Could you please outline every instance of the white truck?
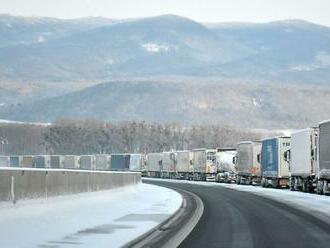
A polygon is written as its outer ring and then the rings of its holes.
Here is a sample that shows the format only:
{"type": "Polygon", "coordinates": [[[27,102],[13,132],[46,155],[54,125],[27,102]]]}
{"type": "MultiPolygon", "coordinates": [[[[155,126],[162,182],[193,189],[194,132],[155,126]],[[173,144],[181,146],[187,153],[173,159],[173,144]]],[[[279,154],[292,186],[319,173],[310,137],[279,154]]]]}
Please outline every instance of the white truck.
{"type": "Polygon", "coordinates": [[[216,149],[207,149],[203,148],[201,149],[196,149],[192,150],[193,154],[193,161],[192,172],[190,175],[190,179],[196,180],[199,181],[215,181],[215,179],[217,171],[215,155],[216,153],[216,149]]]}
{"type": "Polygon", "coordinates": [[[79,168],[83,170],[95,170],[95,156],[91,155],[81,155],[79,159],[79,168]]]}
{"type": "Polygon", "coordinates": [[[161,174],[162,166],[162,160],[161,153],[149,153],[147,156],[147,161],[146,165],[148,173],[148,176],[153,177],[157,177],[159,178],[161,174]]]}
{"type": "Polygon", "coordinates": [[[175,178],[176,157],[176,153],[174,152],[162,152],[161,155],[162,163],[161,174],[161,178],[175,178]]]}
{"type": "Polygon", "coordinates": [[[79,156],[75,155],[64,155],[63,160],[63,168],[66,169],[79,169],[80,167],[79,160],[79,156]]]}
{"type": "Polygon", "coordinates": [[[291,133],[291,146],[290,153],[286,156],[288,161],[290,161],[290,189],[296,191],[313,192],[316,187],[316,173],[318,166],[317,155],[318,133],[318,128],[309,128],[301,130],[291,133]]]}
{"type": "Polygon", "coordinates": [[[260,184],[261,180],[261,171],[260,156],[262,144],[258,141],[243,141],[238,144],[237,149],[237,157],[235,162],[237,171],[237,184],[260,184]]]}
{"type": "Polygon", "coordinates": [[[10,161],[8,156],[0,156],[0,167],[9,167],[10,165],[10,161]]]}
{"type": "Polygon", "coordinates": [[[318,165],[316,171],[316,189],[317,193],[329,195],[330,193],[330,120],[319,123],[318,128],[319,132],[318,139],[317,153],[318,165]]]}
{"type": "Polygon", "coordinates": [[[323,194],[330,195],[330,120],[323,122],[319,123],[318,127],[310,128],[298,131],[292,134],[292,143],[290,152],[288,156],[290,161],[290,186],[291,190],[300,190],[306,192],[313,192],[315,191],[319,194],[323,194]]]}
{"type": "Polygon", "coordinates": [[[234,161],[237,154],[237,153],[236,149],[232,148],[219,148],[217,149],[216,158],[217,172],[216,181],[218,182],[231,183],[235,183],[237,178],[237,174],[236,167],[234,161]]]}
{"type": "Polygon", "coordinates": [[[110,170],[111,168],[111,155],[107,154],[97,154],[93,157],[95,157],[95,170],[110,170]]]}
{"type": "Polygon", "coordinates": [[[141,171],[142,169],[142,164],[143,160],[142,158],[142,154],[138,154],[136,153],[134,154],[130,154],[129,170],[132,171],[141,171]]]}
{"type": "Polygon", "coordinates": [[[189,179],[189,173],[192,169],[193,157],[193,153],[190,151],[177,151],[176,154],[176,178],[179,179],[189,179]]]}

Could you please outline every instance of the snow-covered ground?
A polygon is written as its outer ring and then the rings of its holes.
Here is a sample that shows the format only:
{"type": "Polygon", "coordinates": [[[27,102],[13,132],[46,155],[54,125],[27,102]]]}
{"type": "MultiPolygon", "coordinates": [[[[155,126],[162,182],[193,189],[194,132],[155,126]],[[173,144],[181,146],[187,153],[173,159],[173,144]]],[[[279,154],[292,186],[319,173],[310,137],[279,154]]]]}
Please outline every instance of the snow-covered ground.
{"type": "Polygon", "coordinates": [[[141,235],[165,220],[177,210],[181,206],[182,198],[180,194],[169,189],[140,183],[140,184],[112,190],[55,197],[45,199],[23,200],[14,205],[8,202],[0,202],[0,247],[93,247],[119,247],[141,235]]]}
{"type": "MultiPolygon", "coordinates": [[[[224,187],[229,188],[234,190],[243,191],[259,195],[273,199],[286,204],[290,205],[299,209],[313,213],[320,217],[326,217],[330,218],[330,196],[319,195],[307,193],[291,191],[287,189],[281,189],[265,188],[258,186],[251,186],[243,185],[229,184],[210,182],[187,181],[181,180],[168,180],[169,182],[184,183],[196,184],[211,187],[224,187]]],[[[163,179],[151,179],[154,180],[165,180],[163,179]]]]}

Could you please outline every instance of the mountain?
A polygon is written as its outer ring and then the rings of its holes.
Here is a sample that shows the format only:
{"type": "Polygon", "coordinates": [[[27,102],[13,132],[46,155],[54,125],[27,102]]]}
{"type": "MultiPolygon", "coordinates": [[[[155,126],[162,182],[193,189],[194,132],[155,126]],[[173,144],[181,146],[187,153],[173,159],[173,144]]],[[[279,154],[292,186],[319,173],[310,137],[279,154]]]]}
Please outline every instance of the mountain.
{"type": "Polygon", "coordinates": [[[161,122],[176,122],[184,124],[212,124],[219,123],[236,127],[251,128],[302,128],[316,123],[330,116],[330,88],[302,86],[298,85],[262,85],[234,83],[213,83],[187,82],[175,83],[146,81],[128,82],[122,81],[105,83],[90,87],[80,91],[23,105],[11,107],[0,111],[0,115],[2,119],[48,122],[52,122],[64,118],[74,119],[79,118],[91,118],[112,121],[143,120],[161,122]]]}
{"type": "Polygon", "coordinates": [[[184,17],[169,15],[146,18],[123,20],[114,20],[102,18],[86,18],[73,20],[33,17],[17,17],[0,14],[0,119],[11,119],[21,121],[49,122],[62,118],[95,118],[116,121],[130,120],[169,121],[185,123],[221,123],[235,126],[256,128],[275,127],[293,128],[306,126],[323,119],[328,119],[330,79],[330,28],[299,20],[287,20],[260,24],[248,23],[199,23],[184,17]]]}
{"type": "Polygon", "coordinates": [[[261,78],[274,81],[289,82],[321,83],[328,84],[330,76],[330,28],[299,20],[286,20],[262,24],[244,23],[235,23],[205,24],[208,27],[220,36],[230,37],[237,42],[257,51],[257,53],[247,58],[227,64],[223,69],[229,71],[229,76],[238,75],[253,78],[261,78]]]}
{"type": "Polygon", "coordinates": [[[298,20],[282,21],[260,24],[239,23],[201,24],[189,19],[173,15],[169,15],[121,21],[101,18],[92,18],[72,20],[63,20],[48,18],[37,18],[15,17],[3,15],[0,18],[0,80],[46,82],[101,81],[107,81],[117,77],[134,77],[168,75],[214,77],[226,79],[236,78],[242,80],[327,84],[330,76],[330,28],[298,20]]]}
{"type": "Polygon", "coordinates": [[[52,81],[58,82],[78,80],[108,80],[115,76],[178,75],[206,75],[209,67],[251,55],[253,51],[230,40],[225,37],[219,37],[201,24],[185,18],[171,15],[153,17],[113,24],[78,33],[38,44],[14,46],[0,49],[0,72],[3,79],[19,80],[52,81]]]}
{"type": "Polygon", "coordinates": [[[25,17],[13,16],[6,14],[0,14],[0,48],[18,45],[27,45],[41,43],[54,39],[70,35],[74,33],[84,31],[114,23],[116,21],[100,17],[91,17],[69,20],[63,20],[54,18],[38,17],[25,17]]]}

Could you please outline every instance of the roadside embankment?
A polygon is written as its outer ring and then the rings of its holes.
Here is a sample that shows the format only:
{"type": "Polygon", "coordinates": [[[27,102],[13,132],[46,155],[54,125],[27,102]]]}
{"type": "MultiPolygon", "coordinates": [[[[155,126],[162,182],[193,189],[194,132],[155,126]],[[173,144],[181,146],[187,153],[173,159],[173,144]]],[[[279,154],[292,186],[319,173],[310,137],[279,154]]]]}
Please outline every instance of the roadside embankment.
{"type": "Polygon", "coordinates": [[[131,185],[137,184],[141,182],[141,174],[138,172],[124,172],[102,171],[89,171],[79,170],[57,169],[45,169],[23,168],[0,168],[0,201],[9,201],[16,202],[17,200],[49,197],[56,196],[111,189],[131,185]]]}

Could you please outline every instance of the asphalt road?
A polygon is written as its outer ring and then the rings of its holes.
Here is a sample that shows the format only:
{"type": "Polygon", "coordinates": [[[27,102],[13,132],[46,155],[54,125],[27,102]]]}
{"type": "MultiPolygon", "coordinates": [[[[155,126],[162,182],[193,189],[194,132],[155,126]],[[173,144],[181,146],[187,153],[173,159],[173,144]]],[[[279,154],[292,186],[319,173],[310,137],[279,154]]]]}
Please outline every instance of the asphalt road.
{"type": "Polygon", "coordinates": [[[200,220],[188,237],[181,243],[180,247],[185,248],[199,248],[210,247],[225,248],[229,247],[242,248],[248,248],[253,247],[257,248],[280,247],[296,248],[330,247],[330,225],[323,221],[305,212],[272,200],[246,192],[241,192],[222,187],[216,187],[188,184],[157,181],[148,181],[150,183],[162,186],[187,190],[197,194],[202,200],[204,204],[204,213],[200,220]]]}

